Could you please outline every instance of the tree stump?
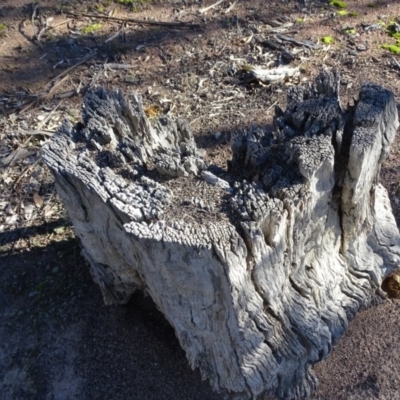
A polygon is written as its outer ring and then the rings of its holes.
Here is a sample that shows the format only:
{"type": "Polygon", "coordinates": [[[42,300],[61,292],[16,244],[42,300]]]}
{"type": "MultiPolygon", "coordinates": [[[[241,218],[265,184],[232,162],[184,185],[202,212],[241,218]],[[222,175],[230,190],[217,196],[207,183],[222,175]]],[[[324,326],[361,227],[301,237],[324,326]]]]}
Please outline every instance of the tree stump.
{"type": "Polygon", "coordinates": [[[44,159],[54,175],[57,189],[79,238],[94,279],[100,287],[106,304],[125,304],[136,289],[146,290],[173,327],[193,369],[198,368],[215,390],[232,392],[243,398],[253,398],[265,393],[288,399],[309,395],[317,383],[311,365],[326,358],[359,309],[385,297],[380,284],[400,263],[400,237],[386,191],[378,181],[381,164],[387,155],[398,126],[398,114],[392,92],[372,84],[363,84],[355,106],[342,111],[339,99],[339,78],[336,72],[323,71],[312,85],[289,89],[287,110],[276,109],[273,133],[259,126],[232,135],[232,159],[223,179],[210,174],[185,121],[164,116],[151,127],[136,93],[124,98],[120,90],[107,91],[100,89],[88,93],[84,101],[83,121],[73,127],[67,120],[43,150],[44,159]]]}

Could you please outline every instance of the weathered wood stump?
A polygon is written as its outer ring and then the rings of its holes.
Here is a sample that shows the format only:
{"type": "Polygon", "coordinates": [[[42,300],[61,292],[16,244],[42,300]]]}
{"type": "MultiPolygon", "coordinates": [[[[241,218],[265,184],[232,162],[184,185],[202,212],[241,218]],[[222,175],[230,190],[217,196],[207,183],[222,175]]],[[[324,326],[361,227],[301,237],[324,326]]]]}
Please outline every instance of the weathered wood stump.
{"type": "Polygon", "coordinates": [[[343,112],[338,95],[339,81],[338,74],[325,71],[318,76],[315,85],[289,90],[287,111],[277,108],[273,134],[258,126],[232,136],[232,158],[224,186],[211,186],[201,177],[207,167],[185,122],[164,116],[152,127],[146,117],[140,99],[134,93],[125,99],[120,90],[108,92],[100,88],[87,94],[83,110],[83,122],[74,126],[66,121],[44,149],[44,159],[54,175],[57,188],[80,240],[94,279],[100,287],[107,304],[126,303],[136,289],[146,290],[173,327],[192,367],[197,367],[215,390],[226,390],[248,399],[267,392],[288,399],[309,395],[317,382],[310,366],[327,357],[358,309],[386,296],[381,289],[382,280],[400,265],[400,239],[386,190],[378,182],[380,166],[387,155],[398,126],[398,117],[393,93],[373,84],[363,84],[357,104],[343,112]]]}

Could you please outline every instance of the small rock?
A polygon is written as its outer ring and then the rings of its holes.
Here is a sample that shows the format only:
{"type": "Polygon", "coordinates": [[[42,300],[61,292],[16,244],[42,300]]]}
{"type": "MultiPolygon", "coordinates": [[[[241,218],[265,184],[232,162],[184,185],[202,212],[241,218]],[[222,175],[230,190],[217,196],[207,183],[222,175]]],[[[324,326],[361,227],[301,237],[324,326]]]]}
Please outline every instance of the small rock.
{"type": "Polygon", "coordinates": [[[356,48],[357,51],[366,51],[368,49],[367,46],[366,46],[362,44],[361,45],[357,45],[356,48]]]}
{"type": "Polygon", "coordinates": [[[219,140],[220,139],[222,134],[220,133],[222,132],[216,132],[214,136],[216,140],[219,140]]]}

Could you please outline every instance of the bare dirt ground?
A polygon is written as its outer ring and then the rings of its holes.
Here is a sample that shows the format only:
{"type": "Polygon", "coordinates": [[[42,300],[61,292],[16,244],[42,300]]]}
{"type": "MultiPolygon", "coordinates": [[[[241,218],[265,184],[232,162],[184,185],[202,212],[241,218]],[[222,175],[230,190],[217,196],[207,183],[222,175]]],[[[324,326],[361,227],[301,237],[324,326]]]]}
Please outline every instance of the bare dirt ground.
{"type": "MultiPolygon", "coordinates": [[[[382,44],[396,45],[396,39],[387,32],[395,33],[400,16],[400,3],[396,1],[348,1],[345,9],[328,6],[328,2],[224,1],[204,12],[214,1],[177,0],[163,1],[76,1],[44,0],[37,4],[24,0],[3,0],[0,4],[0,360],[0,399],[142,399],[207,400],[231,398],[230,394],[214,394],[197,371],[191,371],[172,329],[148,297],[136,294],[126,307],[105,307],[99,291],[92,281],[71,227],[55,192],[51,176],[40,161],[40,148],[66,117],[78,123],[83,96],[88,87],[102,86],[140,92],[150,118],[162,112],[180,116],[188,120],[200,147],[206,149],[208,161],[224,169],[230,156],[229,141],[231,132],[254,124],[271,125],[275,103],[284,108],[286,87],[310,82],[323,67],[337,67],[342,77],[342,101],[352,103],[363,81],[371,81],[391,89],[400,101],[400,56],[381,48],[382,44]],[[273,68],[286,63],[291,67],[299,67],[299,75],[272,85],[246,81],[248,66],[273,68]],[[321,46],[316,49],[279,39],[279,34],[321,46]],[[157,20],[182,24],[171,26],[149,24],[157,20]],[[124,22],[117,18],[141,19],[144,23],[124,22]],[[116,18],[112,20],[89,17],[82,14],[116,18]],[[323,37],[333,38],[333,43],[323,43],[323,37]],[[268,41],[281,46],[273,48],[268,41]]],[[[360,312],[329,358],[314,367],[321,383],[312,400],[367,399],[400,399],[400,304],[398,300],[387,300],[378,306],[360,312]]],[[[400,143],[397,138],[380,176],[390,194],[394,212],[399,224],[400,143]]]]}

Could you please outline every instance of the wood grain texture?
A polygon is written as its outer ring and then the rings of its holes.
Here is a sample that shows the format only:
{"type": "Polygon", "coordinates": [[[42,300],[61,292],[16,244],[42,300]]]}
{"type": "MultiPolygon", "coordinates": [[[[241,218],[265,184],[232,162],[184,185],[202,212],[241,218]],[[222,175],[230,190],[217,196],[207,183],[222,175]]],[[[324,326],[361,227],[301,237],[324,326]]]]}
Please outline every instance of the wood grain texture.
{"type": "Polygon", "coordinates": [[[311,366],[327,357],[360,307],[379,302],[385,295],[381,288],[382,281],[400,265],[400,238],[386,190],[378,183],[380,166],[387,155],[398,126],[398,117],[393,94],[379,86],[364,84],[355,108],[343,111],[339,99],[339,75],[325,70],[317,77],[315,85],[289,90],[287,110],[276,109],[273,133],[259,126],[232,136],[231,188],[213,186],[214,195],[221,197],[226,218],[216,222],[211,218],[189,223],[185,220],[184,198],[178,198],[173,185],[179,185],[179,177],[186,177],[187,192],[196,195],[196,184],[207,167],[185,122],[164,116],[152,127],[145,115],[139,97],[133,93],[126,99],[119,90],[108,92],[101,89],[88,93],[83,110],[83,123],[75,127],[66,121],[43,150],[44,160],[54,174],[56,185],[91,268],[93,278],[101,288],[106,304],[125,303],[136,289],[147,291],[173,327],[192,367],[197,367],[215,390],[234,392],[238,398],[254,398],[265,393],[288,399],[309,395],[318,383],[311,366]]]}

